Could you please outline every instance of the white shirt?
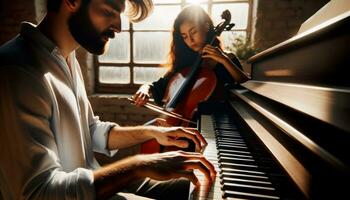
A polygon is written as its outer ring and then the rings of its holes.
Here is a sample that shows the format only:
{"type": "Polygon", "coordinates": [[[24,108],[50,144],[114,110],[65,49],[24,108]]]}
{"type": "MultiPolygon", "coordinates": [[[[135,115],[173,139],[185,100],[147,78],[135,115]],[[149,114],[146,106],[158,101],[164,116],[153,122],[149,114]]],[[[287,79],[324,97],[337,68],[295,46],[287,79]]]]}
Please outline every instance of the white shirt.
{"type": "Polygon", "coordinates": [[[0,48],[0,161],[0,188],[4,199],[95,199],[95,193],[92,170],[100,167],[93,156],[93,150],[108,155],[114,154],[107,149],[107,141],[109,130],[117,124],[106,122],[102,122],[94,115],[86,94],[82,74],[74,52],[68,57],[68,63],[61,55],[58,48],[33,25],[28,23],[23,23],[20,34],[0,48]]]}

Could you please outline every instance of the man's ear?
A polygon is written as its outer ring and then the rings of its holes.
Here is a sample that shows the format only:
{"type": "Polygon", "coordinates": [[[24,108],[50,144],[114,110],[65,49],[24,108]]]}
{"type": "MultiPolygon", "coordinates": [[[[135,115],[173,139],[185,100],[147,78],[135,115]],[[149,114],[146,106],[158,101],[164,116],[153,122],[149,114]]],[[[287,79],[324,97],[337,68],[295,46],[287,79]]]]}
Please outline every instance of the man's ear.
{"type": "Polygon", "coordinates": [[[76,12],[79,8],[81,4],[82,0],[62,0],[63,2],[63,6],[67,8],[68,10],[72,12],[76,12]]]}

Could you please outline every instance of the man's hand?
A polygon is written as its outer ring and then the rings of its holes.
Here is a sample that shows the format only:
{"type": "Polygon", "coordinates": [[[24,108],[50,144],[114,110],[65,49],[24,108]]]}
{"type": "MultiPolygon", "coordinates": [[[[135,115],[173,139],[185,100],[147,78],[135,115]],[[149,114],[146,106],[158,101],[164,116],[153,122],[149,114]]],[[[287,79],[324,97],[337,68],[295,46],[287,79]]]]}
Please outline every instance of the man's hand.
{"type": "Polygon", "coordinates": [[[181,138],[186,138],[194,142],[196,152],[200,152],[207,144],[207,143],[204,138],[199,132],[199,131],[193,128],[173,127],[153,127],[149,132],[150,135],[157,140],[158,143],[165,146],[175,146],[181,148],[187,148],[189,145],[188,141],[184,140],[181,140],[181,138]]]}
{"type": "Polygon", "coordinates": [[[137,155],[116,162],[94,171],[94,183],[96,190],[96,199],[105,199],[126,188],[131,183],[136,180],[139,180],[148,177],[152,179],[160,181],[183,177],[188,179],[198,187],[201,184],[192,170],[198,170],[202,172],[207,181],[203,184],[211,186],[211,185],[215,179],[216,173],[213,165],[202,155],[198,153],[185,152],[181,151],[175,151],[171,152],[156,154],[137,155]]]}
{"type": "Polygon", "coordinates": [[[197,186],[199,186],[199,182],[197,178],[193,172],[193,170],[198,170],[202,172],[206,178],[209,184],[215,180],[216,172],[213,165],[202,155],[198,153],[194,153],[181,151],[174,151],[170,152],[157,154],[139,155],[135,157],[139,162],[137,166],[141,166],[136,170],[136,176],[143,178],[148,177],[160,181],[183,177],[188,179],[197,186]]]}

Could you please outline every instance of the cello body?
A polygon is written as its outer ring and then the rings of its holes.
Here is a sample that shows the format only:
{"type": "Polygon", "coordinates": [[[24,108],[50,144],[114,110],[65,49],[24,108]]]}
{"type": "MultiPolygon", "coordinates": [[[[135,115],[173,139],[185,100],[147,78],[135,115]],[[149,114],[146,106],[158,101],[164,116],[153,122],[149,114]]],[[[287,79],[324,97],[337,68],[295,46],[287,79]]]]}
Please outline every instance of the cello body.
{"type": "MultiPolygon", "coordinates": [[[[199,103],[206,100],[210,97],[214,90],[217,82],[217,78],[214,72],[210,69],[203,67],[199,72],[196,79],[182,100],[172,111],[179,114],[183,117],[187,119],[192,119],[197,107],[199,103]]],[[[180,72],[175,74],[170,80],[163,99],[166,103],[172,98],[174,98],[174,96],[185,80],[190,70],[189,66],[180,72]]],[[[188,127],[190,123],[171,117],[165,117],[166,121],[169,125],[176,126],[181,126],[188,127]]]]}

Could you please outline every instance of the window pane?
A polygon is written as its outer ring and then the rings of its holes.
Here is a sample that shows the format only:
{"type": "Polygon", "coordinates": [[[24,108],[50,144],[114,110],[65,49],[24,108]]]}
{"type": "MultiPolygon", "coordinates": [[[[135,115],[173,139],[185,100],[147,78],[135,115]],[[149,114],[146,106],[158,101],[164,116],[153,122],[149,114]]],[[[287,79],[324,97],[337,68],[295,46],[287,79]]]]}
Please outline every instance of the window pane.
{"type": "Polygon", "coordinates": [[[193,4],[207,3],[209,1],[207,0],[186,0],[186,3],[193,4]]]}
{"type": "Polygon", "coordinates": [[[149,84],[157,80],[165,74],[168,68],[164,67],[135,67],[134,70],[134,82],[137,84],[142,84],[149,83],[149,84]]]}
{"type": "Polygon", "coordinates": [[[165,3],[163,4],[168,3],[181,3],[181,0],[154,0],[152,1],[156,4],[158,4],[165,3]]]}
{"type": "Polygon", "coordinates": [[[236,38],[240,38],[245,39],[246,35],[246,32],[244,31],[225,31],[221,34],[221,38],[225,48],[223,49],[231,51],[233,43],[236,38]]]}
{"type": "Polygon", "coordinates": [[[212,18],[214,22],[214,26],[215,25],[222,21],[221,16],[222,12],[227,9],[231,12],[231,22],[235,23],[235,25],[232,30],[237,29],[245,29],[247,28],[248,20],[249,4],[247,3],[223,3],[221,4],[213,4],[212,9],[212,18]]]}
{"type": "Polygon", "coordinates": [[[169,51],[170,43],[170,37],[171,33],[169,32],[135,32],[134,35],[134,61],[140,63],[162,63],[166,61],[166,58],[169,51]]]}
{"type": "MultiPolygon", "coordinates": [[[[201,6],[199,7],[202,7],[205,11],[206,12],[208,13],[208,4],[202,3],[197,5],[201,6]]],[[[186,6],[191,5],[193,4],[189,3],[187,4],[186,5],[186,6]]]]}
{"type": "Polygon", "coordinates": [[[250,0],[213,0],[213,2],[228,2],[241,1],[241,2],[244,1],[248,2],[250,0]]]}
{"type": "Polygon", "coordinates": [[[99,67],[99,79],[100,83],[119,84],[129,84],[130,82],[130,68],[128,67],[106,67],[103,66],[99,67]]]}
{"type": "Polygon", "coordinates": [[[130,41],[130,36],[129,32],[122,32],[120,33],[116,33],[115,37],[114,39],[110,39],[109,43],[109,47],[105,53],[104,55],[99,56],[99,62],[108,62],[125,63],[130,62],[130,44],[129,39],[130,41]]]}
{"type": "Polygon", "coordinates": [[[178,5],[167,5],[165,6],[156,6],[155,5],[154,10],[150,16],[143,21],[139,23],[135,23],[134,25],[134,29],[137,30],[171,30],[172,28],[173,23],[177,15],[180,11],[182,6],[178,5]]]}
{"type": "Polygon", "coordinates": [[[128,17],[127,17],[123,14],[121,14],[121,20],[122,26],[122,30],[129,30],[129,22],[128,17]]]}

